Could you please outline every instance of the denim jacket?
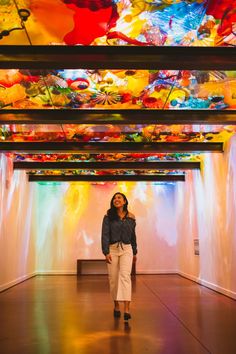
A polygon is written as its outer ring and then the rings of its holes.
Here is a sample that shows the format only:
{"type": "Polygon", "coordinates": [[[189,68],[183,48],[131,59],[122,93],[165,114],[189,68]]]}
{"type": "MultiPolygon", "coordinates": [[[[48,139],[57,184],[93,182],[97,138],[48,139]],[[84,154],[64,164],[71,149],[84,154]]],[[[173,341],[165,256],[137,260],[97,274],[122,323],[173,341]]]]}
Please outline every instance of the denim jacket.
{"type": "Polygon", "coordinates": [[[112,222],[106,214],[103,219],[102,228],[102,251],[104,255],[109,254],[109,245],[119,242],[126,244],[131,244],[133,250],[133,254],[136,256],[137,252],[136,233],[135,232],[136,222],[134,218],[127,216],[122,220],[121,219],[117,220],[112,220],[112,222]]]}

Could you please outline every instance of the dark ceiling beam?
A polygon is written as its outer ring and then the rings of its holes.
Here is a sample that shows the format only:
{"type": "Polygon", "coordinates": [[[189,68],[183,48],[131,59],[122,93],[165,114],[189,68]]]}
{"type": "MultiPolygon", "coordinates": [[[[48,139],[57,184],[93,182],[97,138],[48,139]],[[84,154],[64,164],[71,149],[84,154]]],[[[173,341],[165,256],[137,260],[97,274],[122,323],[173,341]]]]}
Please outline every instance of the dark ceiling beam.
{"type": "Polygon", "coordinates": [[[28,177],[29,182],[52,181],[50,182],[77,181],[97,182],[114,181],[151,181],[155,182],[160,181],[170,182],[175,181],[185,181],[185,175],[105,175],[101,176],[85,175],[73,175],[61,176],[57,175],[51,176],[29,174],[28,177]]]}
{"type": "Polygon", "coordinates": [[[181,142],[171,143],[163,142],[141,143],[122,142],[118,143],[108,142],[95,142],[91,143],[79,142],[0,142],[0,151],[5,152],[32,152],[30,153],[39,152],[45,152],[49,153],[51,152],[86,153],[117,152],[142,152],[146,153],[153,152],[202,152],[223,152],[223,142],[181,142]]]}
{"type": "Polygon", "coordinates": [[[0,124],[236,124],[236,110],[182,110],[127,110],[106,110],[97,109],[95,110],[88,109],[78,110],[63,109],[57,110],[52,109],[48,110],[18,110],[8,109],[6,110],[0,110],[0,124]]]}
{"type": "Polygon", "coordinates": [[[130,46],[59,46],[23,46],[4,45],[0,47],[0,65],[2,69],[16,68],[33,69],[133,69],[154,69],[193,70],[236,70],[236,52],[234,47],[182,47],[130,46]]]}
{"type": "Polygon", "coordinates": [[[185,170],[200,169],[201,161],[163,161],[151,162],[153,161],[145,162],[118,162],[114,161],[110,162],[51,162],[35,162],[15,161],[13,164],[13,168],[17,170],[52,170],[70,170],[75,169],[82,170],[86,169],[93,170],[102,170],[106,169],[110,170],[117,169],[125,170],[123,169],[140,170],[146,169],[149,170],[156,170],[165,169],[172,170],[176,169],[181,170],[185,170]]]}

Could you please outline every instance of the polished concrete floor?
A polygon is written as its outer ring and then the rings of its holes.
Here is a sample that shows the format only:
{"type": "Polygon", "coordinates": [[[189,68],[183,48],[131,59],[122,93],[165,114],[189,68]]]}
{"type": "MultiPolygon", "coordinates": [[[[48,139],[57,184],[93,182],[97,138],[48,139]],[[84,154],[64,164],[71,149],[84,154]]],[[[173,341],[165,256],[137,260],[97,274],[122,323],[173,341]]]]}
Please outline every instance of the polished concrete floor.
{"type": "Polygon", "coordinates": [[[124,325],[123,318],[117,319],[112,318],[112,305],[108,291],[107,276],[84,275],[79,277],[73,276],[38,276],[30,279],[0,294],[0,354],[129,354],[203,354],[207,353],[218,354],[236,354],[236,301],[226,297],[179,276],[175,275],[137,275],[133,280],[132,318],[129,325],[124,325]]]}

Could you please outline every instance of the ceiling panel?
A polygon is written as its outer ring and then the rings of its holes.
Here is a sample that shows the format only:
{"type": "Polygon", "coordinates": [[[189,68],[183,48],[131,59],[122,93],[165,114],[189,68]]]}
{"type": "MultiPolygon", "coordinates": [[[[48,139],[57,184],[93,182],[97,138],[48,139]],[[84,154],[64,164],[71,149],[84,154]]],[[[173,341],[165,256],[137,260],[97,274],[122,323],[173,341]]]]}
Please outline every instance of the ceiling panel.
{"type": "Polygon", "coordinates": [[[163,124],[167,125],[172,124],[201,124],[214,125],[219,124],[228,125],[232,125],[236,124],[236,110],[231,110],[227,109],[221,110],[196,109],[192,110],[172,109],[165,110],[149,109],[132,110],[128,109],[125,110],[121,109],[115,110],[105,109],[99,109],[93,110],[89,109],[77,110],[69,110],[61,109],[57,110],[49,109],[51,110],[13,109],[2,109],[0,112],[0,124],[6,125],[13,124],[81,124],[121,124],[125,125],[132,124],[163,124]]]}
{"type": "Polygon", "coordinates": [[[1,69],[0,74],[0,107],[6,110],[31,109],[49,109],[86,110],[90,109],[97,110],[116,110],[123,109],[127,110],[172,109],[192,109],[206,109],[213,110],[236,109],[236,71],[210,71],[188,70],[94,70],[37,70],[13,69],[5,70],[1,69]]]}
{"type": "Polygon", "coordinates": [[[82,170],[86,169],[99,170],[126,170],[124,169],[133,170],[155,170],[157,169],[162,170],[166,169],[169,170],[176,169],[180,170],[196,169],[200,169],[201,164],[200,161],[191,162],[175,161],[163,161],[155,162],[151,161],[141,162],[115,162],[117,161],[107,162],[35,162],[13,161],[13,167],[16,171],[17,169],[26,170],[33,170],[37,169],[42,170],[82,170]]]}
{"type": "Polygon", "coordinates": [[[26,9],[30,11],[30,16],[25,18],[24,25],[28,34],[28,44],[23,30],[13,31],[2,37],[2,44],[18,44],[51,45],[59,44],[72,45],[115,45],[170,46],[182,45],[191,46],[226,46],[235,44],[234,26],[235,22],[235,0],[214,1],[200,0],[193,1],[181,0],[162,0],[145,1],[109,0],[97,1],[91,0],[87,1],[73,0],[53,0],[49,2],[44,0],[5,0],[1,5],[1,14],[2,18],[1,31],[10,30],[19,24],[16,12],[16,6],[20,9],[26,9]]]}
{"type": "Polygon", "coordinates": [[[128,169],[122,170],[118,169],[110,170],[105,170],[79,169],[75,169],[71,170],[42,170],[44,171],[38,170],[32,170],[28,172],[28,174],[41,175],[67,175],[65,176],[74,175],[94,175],[98,176],[109,175],[159,175],[177,175],[181,173],[182,175],[186,174],[177,170],[168,170],[170,169],[162,170],[141,170],[143,169],[136,170],[128,169]]]}
{"type": "Polygon", "coordinates": [[[0,149],[3,142],[22,142],[26,143],[39,142],[70,142],[93,143],[134,143],[165,142],[169,143],[182,142],[223,142],[228,140],[235,132],[235,126],[209,125],[140,125],[82,125],[67,124],[61,125],[23,125],[18,124],[14,125],[4,125],[0,126],[0,149]]]}
{"type": "Polygon", "coordinates": [[[69,170],[65,171],[57,170],[43,170],[45,171],[37,170],[33,170],[27,173],[28,175],[29,181],[185,181],[185,173],[177,170],[133,170],[127,169],[125,170],[69,170]]]}
{"type": "Polygon", "coordinates": [[[14,154],[10,155],[14,160],[14,162],[64,162],[62,163],[71,162],[87,162],[91,163],[93,162],[97,163],[106,162],[169,162],[173,161],[178,162],[178,161],[189,162],[198,162],[202,160],[199,154],[193,153],[157,153],[159,154],[138,152],[139,153],[115,153],[93,154],[34,154],[14,154]]]}
{"type": "Polygon", "coordinates": [[[128,182],[133,181],[138,182],[136,181],[157,182],[166,182],[164,183],[170,182],[185,181],[185,175],[182,174],[178,175],[120,175],[105,175],[101,176],[95,175],[70,175],[66,176],[58,175],[39,175],[29,174],[28,177],[29,182],[38,182],[43,181],[50,182],[48,181],[55,182],[66,182],[66,181],[70,182],[74,181],[75,182],[105,182],[126,181],[128,182]]]}
{"type": "Polygon", "coordinates": [[[174,153],[185,152],[223,152],[224,148],[224,143],[222,142],[171,142],[102,142],[63,142],[59,141],[45,142],[13,142],[5,141],[0,143],[0,151],[5,152],[13,152],[50,153],[56,152],[75,153],[106,153],[110,152],[119,153],[136,153],[140,152],[149,153],[166,153],[170,152],[174,153]]]}
{"type": "Polygon", "coordinates": [[[236,54],[233,46],[223,47],[200,47],[170,46],[85,46],[54,46],[36,46],[0,45],[0,61],[2,69],[13,69],[17,68],[26,70],[33,69],[39,70],[46,69],[56,70],[61,69],[79,69],[96,70],[107,69],[140,70],[219,70],[235,70],[235,66],[236,54]]]}

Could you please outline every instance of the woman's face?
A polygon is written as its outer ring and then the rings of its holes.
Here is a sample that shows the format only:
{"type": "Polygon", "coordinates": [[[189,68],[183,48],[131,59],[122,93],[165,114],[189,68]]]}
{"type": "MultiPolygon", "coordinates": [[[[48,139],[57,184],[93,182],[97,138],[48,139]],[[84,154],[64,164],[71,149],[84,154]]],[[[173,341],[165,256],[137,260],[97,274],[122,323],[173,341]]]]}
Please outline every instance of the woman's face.
{"type": "Polygon", "coordinates": [[[113,205],[117,208],[123,207],[126,203],[125,199],[124,198],[121,194],[116,194],[113,200],[113,205]]]}

